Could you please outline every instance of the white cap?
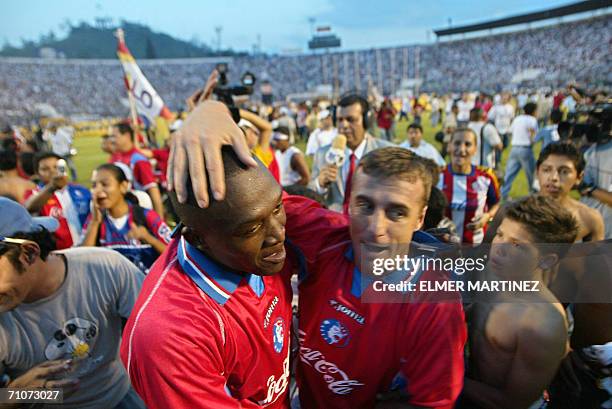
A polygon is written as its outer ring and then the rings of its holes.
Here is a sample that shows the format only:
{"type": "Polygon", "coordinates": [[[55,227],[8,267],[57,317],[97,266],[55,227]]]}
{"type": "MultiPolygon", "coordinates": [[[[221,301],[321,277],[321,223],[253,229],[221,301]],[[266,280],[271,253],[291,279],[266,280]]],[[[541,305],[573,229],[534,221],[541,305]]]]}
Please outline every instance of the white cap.
{"type": "Polygon", "coordinates": [[[329,110],[325,109],[318,113],[318,118],[319,120],[323,120],[331,116],[331,112],[329,110]]]}

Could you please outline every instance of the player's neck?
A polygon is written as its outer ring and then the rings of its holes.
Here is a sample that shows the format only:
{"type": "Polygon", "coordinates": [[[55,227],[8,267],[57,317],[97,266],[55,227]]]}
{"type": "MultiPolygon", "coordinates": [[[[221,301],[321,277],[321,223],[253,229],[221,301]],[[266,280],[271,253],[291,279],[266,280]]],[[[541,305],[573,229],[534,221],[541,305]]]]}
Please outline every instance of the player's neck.
{"type": "Polygon", "coordinates": [[[109,209],[109,213],[112,218],[117,219],[126,215],[129,211],[129,206],[127,202],[128,201],[123,200],[115,206],[109,209]]]}
{"type": "Polygon", "coordinates": [[[33,274],[32,279],[34,284],[32,290],[24,300],[25,303],[31,303],[49,297],[59,290],[65,279],[66,275],[66,265],[63,256],[54,253],[50,253],[45,262],[38,257],[37,261],[28,268],[28,274],[33,274]]]}
{"type": "Polygon", "coordinates": [[[459,165],[451,164],[451,166],[453,173],[466,175],[471,173],[472,167],[471,163],[466,163],[468,164],[459,165]]]}
{"type": "Polygon", "coordinates": [[[561,196],[556,199],[558,203],[562,205],[563,206],[572,206],[574,201],[574,199],[569,194],[563,195],[561,196]]]}

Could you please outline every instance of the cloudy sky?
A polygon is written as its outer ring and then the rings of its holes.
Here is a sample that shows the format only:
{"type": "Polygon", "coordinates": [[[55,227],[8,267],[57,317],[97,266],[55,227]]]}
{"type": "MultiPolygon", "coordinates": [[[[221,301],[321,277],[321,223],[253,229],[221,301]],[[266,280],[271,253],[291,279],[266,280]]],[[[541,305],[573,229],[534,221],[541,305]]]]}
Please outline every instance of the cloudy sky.
{"type": "Polygon", "coordinates": [[[258,1],[248,0],[217,1],[203,0],[149,0],[143,1],[127,0],[20,0],[3,3],[3,21],[0,27],[0,45],[6,42],[16,45],[21,44],[21,39],[36,40],[42,34],[53,30],[58,36],[66,35],[61,25],[68,19],[74,24],[84,20],[93,24],[95,17],[109,17],[116,21],[120,19],[147,24],[154,30],[166,33],[185,40],[196,39],[210,45],[216,44],[215,26],[222,26],[222,46],[242,50],[250,50],[260,36],[262,49],[267,52],[304,51],[311,34],[310,18],[314,18],[316,26],[330,25],[334,32],[342,38],[342,49],[357,49],[434,41],[432,29],[448,27],[450,17],[454,26],[535,11],[567,4],[568,0],[434,0],[430,1],[404,0],[373,1],[361,0],[311,0],[303,1],[269,0],[258,1]]]}

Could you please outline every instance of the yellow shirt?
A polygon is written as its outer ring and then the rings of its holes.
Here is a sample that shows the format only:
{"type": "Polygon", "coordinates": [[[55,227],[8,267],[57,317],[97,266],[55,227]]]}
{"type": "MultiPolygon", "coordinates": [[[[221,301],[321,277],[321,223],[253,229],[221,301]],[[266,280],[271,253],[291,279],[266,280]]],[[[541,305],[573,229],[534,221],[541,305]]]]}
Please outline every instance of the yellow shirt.
{"type": "Polygon", "coordinates": [[[271,149],[264,149],[260,146],[262,145],[257,145],[252,149],[252,153],[257,156],[257,158],[263,162],[266,167],[270,165],[274,158],[274,155],[271,149]]]}

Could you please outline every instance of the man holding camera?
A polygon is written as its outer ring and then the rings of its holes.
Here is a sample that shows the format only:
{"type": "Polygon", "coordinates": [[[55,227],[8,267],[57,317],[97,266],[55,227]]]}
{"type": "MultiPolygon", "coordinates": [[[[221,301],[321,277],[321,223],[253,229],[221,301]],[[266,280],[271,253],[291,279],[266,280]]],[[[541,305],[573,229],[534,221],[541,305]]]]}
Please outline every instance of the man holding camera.
{"type": "Polygon", "coordinates": [[[581,202],[592,208],[597,209],[601,214],[604,220],[605,228],[605,239],[612,239],[612,140],[610,136],[610,124],[608,119],[607,125],[607,129],[602,129],[601,137],[585,152],[584,156],[586,163],[586,167],[584,172],[583,183],[579,186],[579,190],[582,196],[581,202]]]}
{"type": "Polygon", "coordinates": [[[39,186],[27,192],[25,206],[29,212],[43,216],[51,216],[59,220],[59,227],[54,234],[55,236],[57,249],[64,249],[76,245],[80,240],[83,225],[89,213],[91,197],[90,191],[86,187],[68,182],[67,164],[61,156],[51,152],[40,152],[35,159],[35,169],[40,180],[39,186]]]}

